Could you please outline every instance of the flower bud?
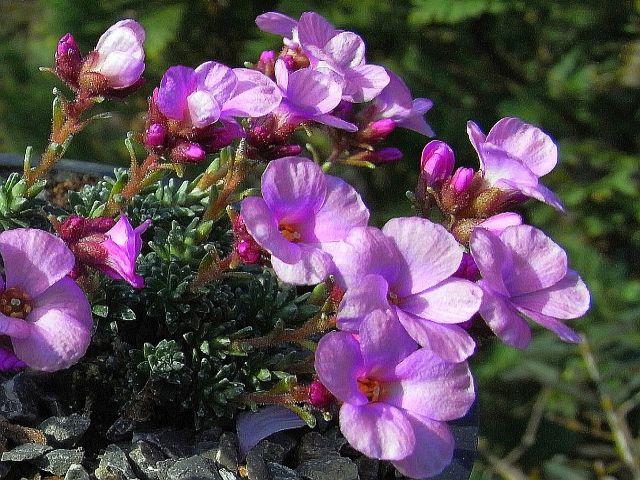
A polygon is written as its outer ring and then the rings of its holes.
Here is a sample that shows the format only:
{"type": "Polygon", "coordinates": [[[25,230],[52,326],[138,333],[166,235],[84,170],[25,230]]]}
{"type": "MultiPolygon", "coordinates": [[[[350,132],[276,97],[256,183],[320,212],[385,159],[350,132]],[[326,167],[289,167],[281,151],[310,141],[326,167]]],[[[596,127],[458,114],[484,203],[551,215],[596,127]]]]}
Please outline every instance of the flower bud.
{"type": "Polygon", "coordinates": [[[325,409],[334,402],[335,398],[323,384],[316,378],[309,386],[309,403],[313,406],[319,409],[325,409]]]}
{"type": "Polygon", "coordinates": [[[450,180],[450,184],[454,192],[459,194],[464,192],[468,190],[473,180],[475,173],[474,168],[459,167],[455,172],[450,180]]]}
{"type": "Polygon", "coordinates": [[[395,129],[396,123],[393,119],[385,118],[368,123],[363,129],[359,130],[356,136],[357,140],[361,142],[372,143],[376,143],[383,140],[395,129]]]}
{"type": "Polygon", "coordinates": [[[455,162],[455,158],[453,150],[445,143],[441,141],[435,140],[428,143],[423,149],[421,157],[421,171],[420,178],[427,186],[434,186],[443,181],[452,174],[455,162]]]}
{"type": "Polygon", "coordinates": [[[271,50],[261,52],[258,62],[255,67],[256,69],[264,74],[269,77],[274,77],[275,71],[275,62],[277,58],[276,52],[271,50]]]}
{"type": "Polygon", "coordinates": [[[199,144],[184,141],[180,143],[171,150],[170,155],[173,162],[178,163],[198,163],[204,160],[206,156],[205,150],[199,144]]]}
{"type": "Polygon", "coordinates": [[[59,40],[56,50],[55,57],[55,71],[59,78],[73,86],[77,86],[78,78],[81,66],[82,60],[79,48],[76,43],[74,38],[69,32],[59,40]]]}
{"type": "Polygon", "coordinates": [[[144,145],[148,148],[152,150],[163,146],[166,138],[167,130],[162,124],[158,123],[154,123],[149,126],[145,132],[144,139],[144,145]]]}

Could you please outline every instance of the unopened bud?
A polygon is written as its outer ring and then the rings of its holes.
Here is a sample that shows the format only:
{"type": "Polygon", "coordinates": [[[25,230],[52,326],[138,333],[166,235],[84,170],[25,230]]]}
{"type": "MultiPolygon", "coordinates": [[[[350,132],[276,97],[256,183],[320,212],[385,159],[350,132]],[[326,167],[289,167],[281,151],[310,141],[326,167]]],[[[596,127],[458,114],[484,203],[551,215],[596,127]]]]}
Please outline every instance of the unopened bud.
{"type": "Polygon", "coordinates": [[[255,68],[267,76],[272,77],[274,76],[275,68],[275,63],[277,56],[275,51],[268,50],[261,53],[258,61],[255,68]]]}
{"type": "Polygon", "coordinates": [[[148,148],[153,150],[160,147],[164,144],[166,138],[167,130],[162,124],[158,123],[154,123],[149,126],[146,131],[144,137],[144,145],[148,148]]]}
{"type": "Polygon", "coordinates": [[[77,85],[78,75],[80,71],[82,60],[79,48],[76,43],[74,38],[69,32],[59,40],[56,50],[55,57],[55,72],[62,80],[72,85],[77,85]]]}
{"type": "Polygon", "coordinates": [[[316,378],[309,386],[309,403],[313,406],[319,409],[325,409],[334,402],[335,398],[323,384],[316,378]]]}
{"type": "Polygon", "coordinates": [[[381,119],[371,122],[358,132],[356,137],[359,141],[369,143],[376,143],[383,140],[395,129],[396,123],[394,120],[386,118],[385,119],[381,119]]]}
{"type": "Polygon", "coordinates": [[[462,193],[468,190],[473,180],[475,173],[474,168],[460,167],[455,172],[450,180],[450,184],[455,193],[462,193]]]}
{"type": "Polygon", "coordinates": [[[172,149],[170,155],[171,159],[176,163],[198,163],[204,160],[206,156],[205,150],[198,144],[190,142],[182,142],[172,149]]]}
{"type": "Polygon", "coordinates": [[[424,148],[422,152],[420,165],[421,169],[420,178],[426,185],[433,186],[443,181],[452,174],[455,162],[455,158],[453,150],[445,143],[441,141],[435,140],[428,143],[424,148]]]}

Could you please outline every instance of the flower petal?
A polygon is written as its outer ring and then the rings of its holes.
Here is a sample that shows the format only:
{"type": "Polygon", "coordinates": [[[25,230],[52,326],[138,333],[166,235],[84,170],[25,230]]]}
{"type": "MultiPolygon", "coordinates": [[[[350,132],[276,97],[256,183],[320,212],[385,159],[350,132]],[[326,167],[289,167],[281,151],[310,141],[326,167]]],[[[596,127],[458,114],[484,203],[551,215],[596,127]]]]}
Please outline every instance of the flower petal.
{"type": "Polygon", "coordinates": [[[281,91],[273,81],[258,71],[244,68],[235,68],[234,72],[238,78],[238,82],[232,96],[223,106],[222,112],[223,116],[244,117],[260,117],[266,115],[275,109],[280,103],[282,99],[281,91]]]}
{"type": "Polygon", "coordinates": [[[357,380],[365,373],[364,364],[359,343],[352,334],[344,332],[330,332],[322,337],[319,342],[315,354],[315,369],[322,384],[338,399],[349,404],[363,405],[368,402],[366,396],[360,391],[357,380]]]}
{"type": "Polygon", "coordinates": [[[315,285],[325,280],[334,269],[332,258],[329,254],[321,250],[319,244],[298,244],[300,251],[300,258],[297,262],[289,263],[283,261],[282,259],[272,255],[271,262],[273,268],[279,279],[287,283],[298,285],[315,285]]]}
{"type": "Polygon", "coordinates": [[[100,38],[95,49],[102,55],[106,55],[115,52],[120,52],[125,53],[132,59],[144,61],[144,52],[142,45],[145,39],[145,34],[144,30],[138,23],[131,19],[127,19],[116,23],[107,30],[100,38]]]}
{"type": "Polygon", "coordinates": [[[503,150],[485,142],[481,147],[480,154],[482,161],[482,170],[484,179],[492,186],[505,189],[514,188],[511,186],[535,187],[538,183],[538,177],[517,159],[513,157],[503,150]]]}
{"type": "Polygon", "coordinates": [[[288,223],[292,224],[300,222],[315,214],[325,201],[327,185],[325,175],[317,164],[307,158],[299,157],[284,157],[270,162],[262,175],[261,185],[262,195],[265,201],[278,223],[288,223]]]}
{"type": "Polygon", "coordinates": [[[332,60],[337,67],[341,69],[360,66],[364,63],[365,46],[364,42],[360,36],[352,32],[345,31],[339,33],[334,36],[322,47],[322,51],[332,60]]]}
{"type": "Polygon", "coordinates": [[[13,372],[22,369],[28,366],[15,355],[11,348],[0,347],[0,372],[13,372]]]}
{"type": "Polygon", "coordinates": [[[339,329],[357,333],[364,318],[370,313],[378,309],[387,310],[390,308],[387,300],[388,290],[388,284],[382,276],[373,274],[364,276],[359,283],[346,290],[340,305],[337,317],[337,325],[339,329]]]}
{"type": "Polygon", "coordinates": [[[500,235],[500,239],[511,252],[511,264],[504,277],[505,285],[512,296],[533,292],[540,289],[552,286],[564,278],[567,273],[567,256],[564,250],[538,229],[527,225],[509,227],[500,235]]]}
{"type": "Polygon", "coordinates": [[[460,362],[465,360],[472,355],[475,349],[475,343],[471,336],[462,328],[453,324],[444,324],[433,322],[429,320],[421,318],[398,309],[396,309],[399,321],[411,337],[421,346],[431,350],[443,359],[450,362],[460,362]]]}
{"type": "Polygon", "coordinates": [[[295,263],[299,261],[301,256],[300,248],[295,244],[286,240],[280,231],[276,220],[263,199],[258,197],[246,197],[241,204],[241,216],[248,231],[258,244],[274,256],[287,263],[295,263]]]}
{"type": "Polygon", "coordinates": [[[367,102],[372,100],[381,93],[384,88],[389,84],[389,76],[384,68],[377,65],[368,64],[366,65],[361,65],[350,68],[345,71],[344,79],[345,85],[343,89],[343,99],[353,103],[358,103],[367,102]]]}
{"type": "Polygon", "coordinates": [[[414,295],[402,299],[399,308],[412,314],[439,323],[460,323],[469,320],[479,309],[482,297],[482,289],[465,279],[450,278],[433,287],[414,295]]]}
{"type": "Polygon", "coordinates": [[[378,309],[368,314],[361,324],[359,331],[360,346],[368,378],[372,379],[383,380],[394,377],[394,369],[396,365],[418,349],[418,345],[407,333],[391,310],[382,310],[378,309]]]}
{"type": "Polygon", "coordinates": [[[240,412],[237,417],[236,426],[240,453],[243,456],[263,439],[277,432],[298,428],[308,425],[298,415],[291,410],[281,405],[270,405],[262,407],[255,412],[250,411],[240,412]]]}
{"type": "Polygon", "coordinates": [[[492,216],[481,222],[477,226],[490,231],[495,235],[499,236],[506,227],[520,225],[524,222],[522,218],[519,214],[512,212],[504,212],[492,216]]]}
{"type": "Polygon", "coordinates": [[[260,30],[285,37],[290,37],[293,31],[297,26],[298,22],[292,18],[279,12],[267,12],[258,16],[255,21],[260,30]]]}
{"type": "Polygon", "coordinates": [[[314,12],[304,12],[301,16],[297,25],[300,44],[304,47],[310,45],[322,48],[338,31],[322,16],[314,12]]]}
{"type": "Polygon", "coordinates": [[[391,285],[392,290],[401,297],[420,292],[437,284],[455,273],[462,259],[462,250],[454,237],[441,226],[426,219],[415,217],[407,217],[403,218],[395,218],[388,221],[383,228],[384,234],[393,239],[404,261],[397,281],[391,285]]]}
{"type": "Polygon", "coordinates": [[[288,102],[302,113],[306,113],[310,115],[316,115],[325,114],[331,111],[338,105],[342,98],[342,87],[329,75],[319,71],[308,68],[303,68],[289,74],[286,95],[288,102]]]}
{"type": "Polygon", "coordinates": [[[470,250],[477,267],[486,283],[493,290],[503,295],[509,296],[509,292],[505,284],[504,279],[508,276],[508,272],[511,266],[511,256],[510,252],[503,244],[498,236],[494,234],[489,230],[477,228],[472,231],[470,242],[470,250]]]}
{"type": "Polygon", "coordinates": [[[506,344],[516,348],[524,348],[529,344],[531,337],[531,331],[526,321],[522,319],[518,313],[508,300],[498,293],[493,291],[489,285],[483,280],[480,280],[477,284],[483,288],[482,302],[479,312],[482,317],[494,333],[506,344]]]}
{"type": "Polygon", "coordinates": [[[79,360],[84,354],[90,342],[90,335],[92,324],[92,317],[91,308],[84,292],[70,279],[66,277],[56,283],[39,296],[34,303],[34,308],[27,318],[30,323],[31,329],[30,335],[26,338],[12,338],[12,342],[16,355],[32,368],[45,371],[53,371],[67,368],[79,360]]]}
{"type": "Polygon", "coordinates": [[[572,343],[580,343],[583,341],[580,335],[561,321],[546,315],[520,307],[518,307],[518,310],[535,322],[541,326],[552,331],[558,335],[562,341],[572,343]]]}
{"type": "Polygon", "coordinates": [[[346,121],[338,117],[328,114],[323,114],[321,115],[314,115],[312,119],[316,122],[325,125],[343,130],[350,132],[356,132],[359,128],[354,124],[346,121]]]}
{"type": "Polygon", "coordinates": [[[203,90],[199,90],[190,94],[187,98],[187,102],[191,123],[196,127],[201,128],[215,123],[220,117],[221,112],[220,107],[215,98],[211,93],[203,90]]]}
{"type": "Polygon", "coordinates": [[[6,288],[18,287],[34,299],[52,285],[69,273],[75,265],[75,258],[73,254],[61,239],[42,230],[18,228],[0,233],[0,254],[3,258],[6,288]]]}
{"type": "Polygon", "coordinates": [[[398,460],[404,458],[414,450],[416,441],[412,426],[404,412],[390,405],[383,403],[377,402],[361,406],[352,405],[346,402],[341,408],[339,417],[340,430],[352,447],[371,458],[386,460],[398,460]]]}
{"type": "Polygon", "coordinates": [[[0,335],[6,335],[13,338],[28,338],[31,332],[31,324],[22,319],[10,317],[0,313],[0,335]]]}
{"type": "Polygon", "coordinates": [[[566,276],[562,280],[550,287],[540,290],[518,296],[511,299],[512,303],[517,307],[522,307],[554,318],[563,319],[570,319],[577,318],[585,314],[588,310],[590,306],[590,295],[589,291],[584,283],[575,271],[569,270],[566,276]]]}
{"type": "Polygon", "coordinates": [[[109,87],[116,89],[126,88],[137,82],[145,69],[145,65],[144,60],[138,60],[132,57],[127,53],[115,51],[110,53],[103,58],[97,66],[96,71],[105,76],[109,81],[109,87]]]}
{"type": "Polygon", "coordinates": [[[485,169],[481,152],[482,146],[486,141],[486,136],[475,122],[471,121],[467,121],[467,133],[470,141],[475,150],[478,155],[480,164],[480,169],[483,170],[485,169]]]}
{"type": "Polygon", "coordinates": [[[205,90],[212,95],[218,105],[221,106],[230,99],[238,81],[234,71],[230,68],[217,62],[210,61],[202,64],[195,69],[195,76],[197,85],[200,90],[205,90]]]}
{"type": "Polygon", "coordinates": [[[172,119],[179,120],[183,120],[187,109],[186,98],[196,89],[196,81],[194,69],[178,65],[170,67],[162,77],[156,100],[160,111],[166,116],[172,119]]]}
{"type": "Polygon", "coordinates": [[[382,400],[404,410],[432,419],[441,421],[452,420],[464,416],[471,406],[475,398],[475,393],[472,375],[466,362],[454,363],[445,361],[432,351],[425,347],[414,352],[396,366],[395,371],[396,381],[385,384],[382,400]]]}
{"type": "Polygon", "coordinates": [[[392,462],[398,471],[408,477],[418,479],[431,477],[441,472],[450,464],[453,457],[455,442],[450,429],[445,422],[440,422],[408,413],[406,414],[413,428],[417,444],[411,454],[401,460],[397,460],[392,462]]]}
{"type": "Polygon", "coordinates": [[[521,160],[523,164],[539,177],[548,173],[557,165],[558,149],[552,139],[540,129],[524,122],[520,118],[508,117],[500,120],[494,125],[487,136],[486,141],[491,143],[503,149],[512,156],[521,160]]]}

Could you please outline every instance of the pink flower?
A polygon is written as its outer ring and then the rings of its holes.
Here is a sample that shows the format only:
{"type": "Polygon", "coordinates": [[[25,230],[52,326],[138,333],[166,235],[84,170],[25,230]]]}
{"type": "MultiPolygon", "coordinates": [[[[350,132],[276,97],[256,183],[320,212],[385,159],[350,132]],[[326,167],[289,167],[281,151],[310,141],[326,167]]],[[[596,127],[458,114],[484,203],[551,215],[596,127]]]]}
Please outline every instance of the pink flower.
{"type": "Polygon", "coordinates": [[[272,266],[280,279],[291,284],[316,284],[325,279],[333,269],[332,257],[325,251],[326,247],[343,239],[353,227],[367,225],[369,213],[357,192],[343,180],[323,173],[319,166],[309,159],[301,157],[284,157],[270,162],[262,175],[261,183],[262,197],[249,197],[243,200],[241,206],[241,215],[247,230],[259,245],[270,253],[272,266]]]}
{"type": "Polygon", "coordinates": [[[339,414],[341,432],[353,447],[369,457],[390,461],[403,474],[413,478],[424,478],[440,473],[451,461],[455,442],[446,422],[464,416],[475,398],[473,380],[466,363],[447,363],[427,348],[416,350],[416,346],[399,324],[387,313],[376,311],[367,316],[363,323],[359,339],[347,332],[330,332],[319,341],[315,356],[315,368],[320,380],[342,404],[339,414]]]}
{"type": "Polygon", "coordinates": [[[391,311],[410,336],[420,345],[428,348],[445,360],[455,362],[463,361],[471,355],[475,348],[475,342],[459,324],[468,320],[477,312],[481,302],[482,290],[469,281],[461,278],[452,278],[461,264],[463,252],[457,241],[441,226],[422,218],[412,217],[391,219],[381,231],[370,227],[352,229],[343,242],[325,247],[331,252],[337,270],[335,274],[336,282],[347,289],[338,313],[337,324],[340,329],[356,333],[361,331],[361,325],[365,317],[375,310],[391,311]]]}
{"type": "Polygon", "coordinates": [[[590,304],[589,290],[575,271],[568,269],[567,254],[541,231],[528,225],[506,227],[499,236],[483,228],[475,228],[471,235],[470,249],[482,276],[478,284],[483,290],[483,298],[479,313],[496,335],[509,345],[520,348],[526,347],[532,334],[523,316],[558,334],[562,340],[576,343],[581,341],[580,336],[561,321],[580,317],[587,312],[590,304]]]}
{"type": "Polygon", "coordinates": [[[64,221],[59,229],[59,235],[67,244],[77,259],[76,270],[80,270],[86,265],[95,268],[111,278],[124,280],[136,288],[142,288],[145,280],[135,272],[136,262],[142,247],[142,241],[141,236],[151,224],[150,219],[144,222],[134,229],[126,216],[122,215],[116,224],[111,218],[88,219],[77,216],[70,216],[64,221]]]}
{"type": "Polygon", "coordinates": [[[106,81],[106,89],[124,89],[133,86],[140,81],[142,73],[145,67],[144,61],[145,57],[143,46],[145,38],[145,32],[141,25],[134,20],[128,19],[118,22],[109,28],[100,38],[94,51],[87,56],[82,68],[81,76],[91,73],[100,74],[106,81]]]}
{"type": "Polygon", "coordinates": [[[38,370],[53,371],[69,367],[83,356],[89,344],[92,321],[91,308],[83,291],[67,276],[75,262],[74,256],[62,240],[44,231],[35,229],[15,229],[0,233],[0,252],[4,265],[5,280],[0,287],[0,333],[10,337],[15,356],[30,367],[38,370]]]}
{"type": "Polygon", "coordinates": [[[550,205],[559,210],[564,211],[560,201],[555,194],[539,182],[539,178],[550,172],[556,166],[558,154],[557,147],[551,138],[540,129],[517,118],[504,118],[497,122],[486,136],[474,122],[468,122],[467,129],[470,140],[479,157],[482,175],[488,186],[511,192],[515,192],[525,197],[534,198],[550,205]]]}

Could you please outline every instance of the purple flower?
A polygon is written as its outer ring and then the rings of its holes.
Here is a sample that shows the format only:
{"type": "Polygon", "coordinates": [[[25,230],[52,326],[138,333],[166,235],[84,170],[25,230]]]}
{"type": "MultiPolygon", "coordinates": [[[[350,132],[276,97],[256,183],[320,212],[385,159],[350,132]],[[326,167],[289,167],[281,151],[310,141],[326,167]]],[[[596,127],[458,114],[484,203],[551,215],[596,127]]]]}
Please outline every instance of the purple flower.
{"type": "Polygon", "coordinates": [[[282,102],[274,114],[279,120],[278,124],[296,126],[306,121],[313,121],[352,132],[357,131],[357,126],[330,114],[342,99],[342,89],[340,85],[332,76],[310,68],[303,68],[290,73],[280,58],[275,65],[276,82],[283,95],[282,102]]]}
{"type": "Polygon", "coordinates": [[[182,66],[174,66],[169,68],[162,78],[155,100],[159,109],[167,117],[201,129],[221,119],[229,120],[235,117],[260,117],[270,112],[280,103],[281,95],[275,84],[260,72],[247,69],[232,69],[215,62],[207,62],[194,69],[182,66]]]}
{"type": "Polygon", "coordinates": [[[427,136],[434,136],[434,132],[424,118],[424,114],[433,106],[433,102],[425,98],[413,98],[409,89],[402,79],[391,71],[387,70],[387,73],[390,79],[389,83],[375,99],[374,104],[374,119],[388,118],[394,120],[398,126],[412,130],[427,136]]]}
{"type": "Polygon", "coordinates": [[[243,200],[241,206],[241,215],[247,230],[260,245],[271,254],[271,262],[276,273],[283,281],[294,284],[316,284],[323,280],[333,269],[333,263],[330,255],[324,251],[326,246],[342,240],[353,227],[367,225],[369,213],[357,192],[349,185],[339,178],[327,175],[311,160],[300,157],[285,157],[270,162],[264,172],[261,181],[262,197],[250,197],[243,200]]]}
{"type": "Polygon", "coordinates": [[[133,86],[138,82],[145,67],[144,61],[145,57],[143,47],[145,36],[144,28],[134,20],[128,19],[116,23],[107,30],[100,38],[94,51],[88,55],[82,68],[82,74],[97,73],[106,79],[108,89],[123,89],[133,86]]]}
{"type": "Polygon", "coordinates": [[[7,348],[6,349],[3,345],[0,349],[0,372],[13,372],[27,367],[27,364],[25,363],[17,357],[15,355],[11,347],[7,348]]]}
{"type": "Polygon", "coordinates": [[[451,277],[459,268],[462,258],[462,249],[450,233],[441,226],[421,218],[411,217],[391,219],[381,231],[370,227],[353,229],[342,243],[329,246],[337,269],[336,281],[347,288],[338,313],[337,324],[340,329],[356,333],[360,331],[363,319],[374,310],[391,310],[411,337],[422,346],[428,348],[445,360],[456,362],[464,360],[473,353],[475,346],[473,339],[458,324],[467,320],[478,311],[481,302],[482,290],[467,280],[451,277]]]}
{"type": "Polygon", "coordinates": [[[299,46],[307,56],[313,68],[330,72],[333,74],[342,87],[342,98],[353,103],[367,102],[376,97],[389,84],[389,76],[383,67],[365,63],[365,45],[361,37],[352,32],[337,30],[323,17],[314,12],[306,12],[302,14],[299,21],[277,12],[269,12],[255,18],[257,24],[262,30],[284,36],[286,44],[293,48],[299,46]]]}
{"type": "Polygon", "coordinates": [[[0,253],[3,261],[5,278],[0,288],[0,334],[9,336],[16,356],[30,367],[38,370],[53,371],[67,368],[83,356],[89,344],[92,321],[91,308],[84,293],[73,280],[67,277],[75,262],[74,256],[62,240],[44,231],[35,229],[15,229],[0,233],[0,253]]]}
{"type": "Polygon", "coordinates": [[[442,182],[452,174],[455,163],[455,158],[453,150],[445,142],[434,140],[425,145],[422,152],[420,165],[421,167],[420,177],[425,185],[433,186],[442,182]]]}
{"type": "Polygon", "coordinates": [[[540,129],[517,118],[503,118],[497,122],[486,136],[474,122],[468,122],[467,129],[470,140],[479,157],[481,172],[486,183],[491,187],[495,187],[502,190],[516,192],[526,197],[534,198],[548,204],[561,211],[565,210],[556,195],[539,182],[539,178],[550,172],[556,166],[558,155],[557,147],[551,138],[540,129]]]}
{"type": "Polygon", "coordinates": [[[364,321],[359,339],[347,332],[330,332],[319,341],[315,356],[315,368],[321,382],[343,403],[339,412],[340,428],[344,436],[354,448],[371,458],[390,460],[401,473],[413,478],[425,478],[441,472],[452,460],[454,441],[446,421],[462,417],[468,411],[475,397],[472,377],[466,363],[447,363],[428,349],[416,350],[415,345],[395,320],[380,310],[369,315],[364,321]]]}
{"type": "Polygon", "coordinates": [[[509,345],[520,348],[526,347],[530,340],[531,332],[523,316],[558,334],[562,340],[569,342],[581,342],[580,336],[561,321],[580,317],[587,312],[590,304],[590,297],[588,289],[575,271],[568,269],[566,253],[540,230],[527,225],[506,227],[499,236],[483,228],[476,228],[472,233],[470,243],[471,252],[482,276],[478,283],[484,293],[479,313],[496,335],[509,345]]]}

